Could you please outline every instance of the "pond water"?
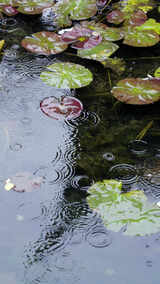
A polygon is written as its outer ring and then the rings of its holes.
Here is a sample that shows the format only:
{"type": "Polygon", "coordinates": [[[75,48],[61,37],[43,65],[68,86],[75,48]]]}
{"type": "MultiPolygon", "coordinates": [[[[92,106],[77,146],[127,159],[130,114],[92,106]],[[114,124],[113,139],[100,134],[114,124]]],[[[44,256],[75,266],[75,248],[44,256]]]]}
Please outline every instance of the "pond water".
{"type": "MultiPolygon", "coordinates": [[[[94,73],[94,81],[90,85],[75,92],[62,90],[47,86],[40,80],[39,76],[44,67],[56,61],[68,61],[67,55],[52,56],[48,57],[33,55],[25,51],[20,45],[20,41],[27,34],[40,31],[44,28],[38,17],[23,18],[18,16],[1,26],[0,35],[6,42],[6,47],[1,57],[0,72],[0,144],[1,148],[0,171],[0,214],[1,218],[0,235],[0,282],[7,284],[57,283],[62,284],[82,283],[139,284],[159,284],[160,233],[142,237],[131,237],[123,236],[122,232],[114,233],[107,230],[98,214],[90,209],[86,200],[88,187],[95,181],[110,177],[123,180],[125,190],[136,189],[143,189],[151,202],[158,202],[160,198],[160,127],[159,103],[149,106],[128,106],[117,102],[110,94],[110,90],[120,78],[128,76],[144,77],[148,74],[153,75],[154,70],[160,65],[160,51],[159,46],[143,49],[125,47],[117,52],[117,56],[125,56],[127,67],[125,73],[120,75],[104,69],[100,64],[85,60],[80,62],[94,73]],[[49,118],[40,110],[40,103],[45,97],[54,96],[59,98],[63,95],[72,95],[82,101],[84,109],[80,117],[72,121],[60,121],[49,118]],[[5,191],[5,181],[16,176],[25,192],[5,191]],[[151,126],[143,138],[139,141],[139,133],[152,121],[151,126]],[[28,180],[34,181],[35,189],[31,184],[28,180]],[[143,60],[142,56],[149,57],[143,60]],[[138,169],[139,175],[134,171],[138,169]]],[[[79,59],[70,57],[69,61],[78,62],[79,59]]]]}

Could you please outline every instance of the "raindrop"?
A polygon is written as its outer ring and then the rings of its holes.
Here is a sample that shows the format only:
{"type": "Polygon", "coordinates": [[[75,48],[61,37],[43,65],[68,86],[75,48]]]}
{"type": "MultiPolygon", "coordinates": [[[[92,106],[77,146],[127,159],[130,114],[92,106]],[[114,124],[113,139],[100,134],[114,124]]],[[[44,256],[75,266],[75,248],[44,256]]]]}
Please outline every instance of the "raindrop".
{"type": "Polygon", "coordinates": [[[103,154],[103,158],[107,160],[108,161],[114,161],[115,160],[115,156],[111,153],[109,152],[107,152],[103,154]]]}
{"type": "Polygon", "coordinates": [[[130,184],[135,182],[137,178],[137,171],[135,167],[131,165],[127,164],[117,164],[109,169],[109,174],[110,178],[117,179],[121,181],[125,184],[130,184]]]}
{"type": "Polygon", "coordinates": [[[128,145],[129,150],[134,154],[138,155],[142,155],[146,153],[148,150],[148,143],[146,141],[142,140],[133,140],[135,141],[131,141],[128,145]]]}
{"type": "Polygon", "coordinates": [[[94,226],[96,227],[91,227],[89,231],[86,234],[86,239],[89,244],[93,247],[97,248],[101,248],[108,247],[112,242],[111,236],[109,232],[104,228],[100,226],[94,226]]]}
{"type": "Polygon", "coordinates": [[[18,143],[15,143],[9,146],[12,151],[20,151],[21,150],[23,146],[22,145],[18,143]]]}
{"type": "Polygon", "coordinates": [[[72,179],[71,184],[73,188],[79,188],[79,189],[87,191],[88,187],[92,184],[93,181],[86,175],[80,175],[78,176],[78,175],[76,176],[72,179]]]}
{"type": "Polygon", "coordinates": [[[98,125],[99,121],[100,123],[100,118],[95,112],[91,112],[83,111],[81,118],[81,123],[84,125],[82,126],[87,128],[89,127],[98,125]]]}

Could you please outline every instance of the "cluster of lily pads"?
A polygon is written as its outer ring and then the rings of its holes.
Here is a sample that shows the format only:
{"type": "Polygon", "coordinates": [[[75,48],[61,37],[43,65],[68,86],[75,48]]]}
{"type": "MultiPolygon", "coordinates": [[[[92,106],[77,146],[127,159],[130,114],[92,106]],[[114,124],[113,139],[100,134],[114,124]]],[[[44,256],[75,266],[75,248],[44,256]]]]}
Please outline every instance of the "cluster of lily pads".
{"type": "MultiPolygon", "coordinates": [[[[1,0],[0,5],[3,9],[7,7],[7,3],[11,4],[10,6],[19,12],[27,14],[50,14],[53,18],[53,23],[57,28],[57,32],[41,31],[25,37],[21,43],[26,50],[33,53],[47,55],[55,55],[66,51],[69,46],[77,51],[77,57],[99,61],[103,66],[111,68],[115,70],[115,66],[120,63],[120,59],[114,58],[110,58],[119,48],[121,44],[129,45],[135,47],[146,47],[158,44],[160,40],[160,24],[155,19],[149,18],[148,20],[147,12],[154,8],[156,3],[151,0],[145,0],[141,1],[133,0],[123,0],[115,3],[107,10],[108,4],[113,1],[101,0],[62,0],[56,1],[28,0],[23,1],[15,0],[1,0]],[[105,11],[106,7],[105,18],[102,24],[99,14],[97,13],[100,9],[105,11]],[[76,19],[76,24],[72,24],[76,19]],[[91,18],[95,16],[94,20],[91,18]]],[[[127,78],[118,82],[117,86],[114,87],[111,92],[117,99],[128,104],[148,104],[159,100],[160,94],[160,80],[157,78],[127,78]]],[[[45,83],[58,88],[78,88],[88,85],[92,80],[92,76],[89,70],[72,63],[57,63],[47,67],[47,70],[41,74],[41,78],[45,83]]]]}

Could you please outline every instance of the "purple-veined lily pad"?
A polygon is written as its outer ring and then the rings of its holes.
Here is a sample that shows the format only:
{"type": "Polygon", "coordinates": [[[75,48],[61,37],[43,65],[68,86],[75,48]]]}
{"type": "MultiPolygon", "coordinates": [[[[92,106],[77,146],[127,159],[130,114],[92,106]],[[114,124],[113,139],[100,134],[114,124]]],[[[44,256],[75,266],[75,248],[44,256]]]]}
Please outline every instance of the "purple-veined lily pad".
{"type": "Polygon", "coordinates": [[[126,193],[122,193],[122,182],[114,180],[104,180],[95,183],[89,188],[88,192],[89,194],[87,198],[88,203],[91,209],[95,210],[99,214],[102,219],[104,224],[107,228],[107,229],[118,233],[121,229],[122,234],[130,236],[143,236],[152,234],[160,232],[160,208],[155,204],[150,202],[147,198],[142,190],[134,190],[126,193]]]}
{"type": "Polygon", "coordinates": [[[15,7],[9,6],[5,5],[7,6],[3,6],[2,8],[2,12],[8,16],[13,16],[19,13],[17,9],[15,7]]]}
{"type": "Polygon", "coordinates": [[[117,9],[113,10],[112,12],[108,13],[106,18],[109,23],[111,23],[116,24],[116,25],[121,23],[125,20],[125,16],[123,12],[117,9]]]}
{"type": "Polygon", "coordinates": [[[152,46],[158,43],[159,41],[159,35],[155,32],[152,30],[146,30],[142,31],[136,30],[139,28],[132,27],[134,28],[128,27],[126,28],[125,29],[125,34],[123,42],[125,44],[136,47],[147,47],[152,46]]]}
{"type": "Polygon", "coordinates": [[[127,78],[119,81],[116,86],[112,88],[112,93],[114,97],[118,99],[118,100],[127,104],[131,104],[140,105],[150,104],[160,100],[160,78],[156,78],[152,77],[154,78],[127,78]]]}
{"type": "Polygon", "coordinates": [[[40,107],[43,113],[44,113],[51,118],[58,120],[68,119],[69,120],[79,117],[83,109],[83,106],[81,102],[77,99],[73,97],[68,96],[64,97],[64,96],[60,98],[61,99],[51,96],[53,97],[48,97],[43,99],[40,104],[40,107]]]}
{"type": "Polygon", "coordinates": [[[46,67],[47,71],[42,72],[40,76],[43,82],[44,82],[49,85],[53,86],[57,88],[67,89],[76,88],[80,88],[89,85],[93,79],[92,73],[86,68],[84,66],[77,64],[66,62],[68,63],[55,63],[51,65],[46,67]]]}
{"type": "Polygon", "coordinates": [[[18,7],[17,9],[20,13],[27,14],[41,14],[43,10],[43,9],[53,6],[53,1],[51,0],[27,0],[23,1],[21,0],[16,0],[16,3],[18,7]]]}
{"type": "Polygon", "coordinates": [[[63,33],[61,37],[63,42],[68,43],[75,43],[71,45],[73,46],[71,47],[78,49],[84,49],[91,48],[97,45],[102,41],[102,37],[96,32],[84,27],[82,27],[82,25],[77,24],[79,25],[76,25],[71,29],[70,30],[63,33]]]}
{"type": "Polygon", "coordinates": [[[96,4],[98,8],[99,9],[105,8],[103,7],[107,4],[108,0],[96,0],[96,4]]]}
{"type": "Polygon", "coordinates": [[[101,42],[100,44],[95,47],[89,49],[79,50],[78,51],[78,56],[82,58],[92,59],[98,61],[102,63],[106,60],[108,59],[108,57],[112,55],[119,47],[119,46],[111,42],[101,42]]]}
{"type": "Polygon", "coordinates": [[[31,192],[35,189],[40,188],[41,184],[44,183],[44,178],[39,176],[39,177],[32,174],[28,172],[21,172],[23,173],[18,173],[14,176],[6,180],[5,187],[6,190],[8,191],[12,189],[13,190],[19,192],[31,192]]]}
{"type": "Polygon", "coordinates": [[[141,10],[139,10],[134,13],[132,15],[128,20],[126,23],[127,25],[136,26],[140,26],[146,22],[147,21],[147,17],[146,13],[141,10]]]}
{"type": "Polygon", "coordinates": [[[98,33],[101,35],[103,40],[108,41],[116,41],[120,40],[124,37],[124,33],[122,29],[121,28],[109,27],[106,25],[102,23],[97,23],[94,21],[84,21],[80,23],[82,26],[98,33]]]}
{"type": "Polygon", "coordinates": [[[28,36],[23,39],[21,43],[22,46],[29,51],[34,53],[48,55],[53,54],[57,54],[63,52],[68,46],[66,43],[62,42],[61,38],[62,37],[53,32],[43,31],[33,34],[31,35],[33,36],[28,36]]]}
{"type": "Polygon", "coordinates": [[[53,10],[55,14],[54,23],[61,27],[65,27],[71,25],[72,21],[70,20],[78,20],[87,19],[95,15],[97,12],[96,0],[84,0],[86,1],[80,0],[60,0],[62,1],[58,1],[53,7],[53,10]]]}

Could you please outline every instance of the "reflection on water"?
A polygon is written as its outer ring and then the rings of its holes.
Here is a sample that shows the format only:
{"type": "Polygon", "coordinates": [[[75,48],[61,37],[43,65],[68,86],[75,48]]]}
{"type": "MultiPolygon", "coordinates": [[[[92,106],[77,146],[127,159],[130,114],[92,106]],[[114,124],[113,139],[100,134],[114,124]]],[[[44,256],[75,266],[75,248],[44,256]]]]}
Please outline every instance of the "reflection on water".
{"type": "MultiPolygon", "coordinates": [[[[100,79],[99,72],[99,67],[95,65],[95,78],[96,84],[77,92],[56,89],[46,85],[39,79],[39,75],[46,65],[50,65],[57,60],[52,56],[48,57],[33,55],[25,52],[20,46],[20,40],[31,30],[23,23],[19,29],[19,22],[15,22],[11,19],[3,23],[0,30],[9,45],[2,56],[0,71],[0,145],[1,149],[0,170],[0,210],[1,220],[0,233],[1,237],[0,278],[0,283],[11,284],[60,283],[64,284],[81,283],[90,283],[131,284],[136,283],[159,284],[159,234],[150,237],[134,238],[123,237],[120,233],[112,233],[105,228],[99,215],[91,210],[86,202],[87,189],[94,181],[106,178],[122,179],[125,189],[142,189],[154,200],[160,197],[160,174],[159,105],[150,109],[144,108],[139,111],[121,104],[117,107],[113,107],[113,101],[108,92],[109,85],[103,70],[100,79]],[[75,96],[83,102],[84,110],[79,118],[73,120],[56,121],[44,115],[40,110],[40,101],[47,97],[54,96],[58,98],[64,95],[75,96]],[[8,192],[4,190],[5,181],[9,178],[14,177],[20,173],[27,173],[35,180],[40,177],[43,181],[40,187],[30,187],[30,192],[20,193],[12,190],[8,192]],[[148,113],[155,114],[156,119],[147,137],[143,137],[143,140],[136,140],[137,135],[149,121],[148,113]],[[11,45],[7,35],[12,35],[12,43],[11,45]],[[103,87],[99,84],[103,81],[103,87]]],[[[141,64],[149,71],[148,64],[134,63],[127,71],[134,67],[139,73],[141,64]]],[[[22,181],[21,187],[27,187],[27,178],[22,181]]],[[[113,73],[113,84],[117,79],[113,73]]]]}

